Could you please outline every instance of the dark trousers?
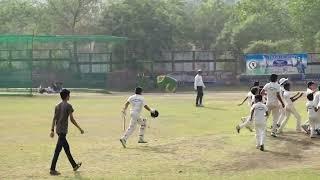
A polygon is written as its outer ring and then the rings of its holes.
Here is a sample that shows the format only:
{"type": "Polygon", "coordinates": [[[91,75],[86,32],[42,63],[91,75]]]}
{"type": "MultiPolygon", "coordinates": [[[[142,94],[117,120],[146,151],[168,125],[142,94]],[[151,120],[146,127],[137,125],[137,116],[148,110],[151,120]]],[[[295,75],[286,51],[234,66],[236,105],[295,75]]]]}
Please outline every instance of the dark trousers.
{"type": "Polygon", "coordinates": [[[201,86],[197,86],[197,94],[196,101],[196,105],[201,105],[202,104],[203,94],[203,87],[201,86]]]}
{"type": "Polygon", "coordinates": [[[57,143],[54,154],[52,161],[51,167],[50,170],[55,170],[57,161],[60,153],[63,147],[68,159],[71,164],[73,168],[77,165],[73,158],[71,154],[69,145],[66,138],[66,134],[58,134],[59,137],[57,143]]]}

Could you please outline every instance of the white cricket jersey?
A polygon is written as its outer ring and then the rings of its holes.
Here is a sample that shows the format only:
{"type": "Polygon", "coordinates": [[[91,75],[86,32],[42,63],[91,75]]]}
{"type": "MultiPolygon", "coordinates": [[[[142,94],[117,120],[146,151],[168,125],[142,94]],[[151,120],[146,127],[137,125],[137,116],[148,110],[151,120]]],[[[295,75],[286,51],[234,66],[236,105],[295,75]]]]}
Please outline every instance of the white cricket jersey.
{"type": "Polygon", "coordinates": [[[319,91],[315,93],[314,96],[314,101],[313,101],[315,105],[318,105],[320,101],[320,92],[319,91]]]}
{"type": "Polygon", "coordinates": [[[197,86],[203,86],[201,87],[205,88],[205,86],[201,75],[197,74],[195,77],[194,82],[194,89],[197,89],[197,86]]]}
{"type": "Polygon", "coordinates": [[[306,94],[306,95],[311,94],[314,92],[314,91],[308,88],[307,87],[306,94]]]}
{"type": "Polygon", "coordinates": [[[266,123],[266,113],[268,110],[267,106],[261,102],[257,102],[259,103],[254,104],[251,109],[251,111],[254,110],[253,118],[256,122],[261,123],[266,123]]]}
{"type": "Polygon", "coordinates": [[[307,109],[309,117],[312,118],[317,118],[317,116],[318,116],[316,111],[315,110],[315,103],[312,101],[308,101],[306,104],[307,109]]]}
{"type": "Polygon", "coordinates": [[[248,104],[251,108],[252,104],[253,102],[254,104],[254,101],[255,97],[254,99],[255,95],[254,96],[250,90],[247,95],[248,100],[248,104]]]}
{"type": "Polygon", "coordinates": [[[286,106],[292,106],[293,104],[292,99],[291,101],[292,93],[289,91],[285,90],[283,94],[284,102],[286,106]]]}
{"type": "Polygon", "coordinates": [[[271,83],[267,83],[264,87],[263,89],[267,94],[267,104],[279,104],[277,96],[277,93],[280,93],[280,85],[278,83],[274,82],[269,82],[271,83]]]}
{"type": "Polygon", "coordinates": [[[145,104],[144,97],[141,95],[136,94],[131,96],[130,96],[127,101],[130,103],[131,107],[130,112],[136,114],[140,114],[145,104]]]}

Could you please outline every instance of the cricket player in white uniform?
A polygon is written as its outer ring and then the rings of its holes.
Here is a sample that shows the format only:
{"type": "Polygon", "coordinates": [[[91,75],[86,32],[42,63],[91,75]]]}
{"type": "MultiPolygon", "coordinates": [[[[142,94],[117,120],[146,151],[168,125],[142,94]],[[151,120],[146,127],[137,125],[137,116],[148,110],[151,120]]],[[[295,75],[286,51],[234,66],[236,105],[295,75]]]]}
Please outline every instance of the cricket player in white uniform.
{"type": "Polygon", "coordinates": [[[136,127],[137,124],[140,124],[139,139],[138,143],[148,143],[144,140],[144,136],[146,125],[146,119],[145,119],[141,117],[141,112],[143,108],[144,108],[150,112],[154,112],[156,110],[151,109],[147,104],[146,106],[144,98],[142,95],[142,91],[143,91],[141,87],[137,87],[135,90],[135,95],[130,96],[125,104],[125,106],[122,112],[125,116],[126,115],[126,111],[129,105],[131,105],[130,114],[131,119],[130,124],[124,135],[120,140],[120,141],[124,148],[126,148],[126,143],[129,137],[134,131],[136,127]]]}
{"type": "MultiPolygon", "coordinates": [[[[312,94],[315,95],[316,91],[317,93],[316,88],[316,84],[312,81],[308,82],[307,85],[306,96],[308,96],[308,94],[312,94]]],[[[307,133],[309,133],[310,132],[309,121],[310,120],[306,120],[301,127],[302,127],[303,130],[307,133]]],[[[314,99],[316,99],[315,97],[314,99]]],[[[315,105],[317,105],[316,103],[315,105]]]]}
{"type": "Polygon", "coordinates": [[[317,124],[319,120],[318,113],[318,108],[316,104],[315,103],[314,95],[311,93],[307,95],[308,102],[306,104],[307,109],[308,113],[309,120],[310,126],[310,137],[312,138],[316,137],[315,134],[316,124],[317,124]]]}
{"type": "MultiPolygon", "coordinates": [[[[240,130],[245,127],[251,131],[251,132],[253,131],[252,128],[253,124],[251,120],[250,122],[250,116],[246,116],[248,117],[242,117],[241,119],[243,123],[239,125],[236,126],[236,129],[239,134],[240,132],[240,130]]],[[[251,108],[252,106],[255,102],[255,95],[257,95],[259,90],[258,87],[252,87],[250,91],[247,96],[248,100],[250,98],[249,104],[250,110],[251,113],[251,108]]],[[[242,104],[244,104],[242,103],[240,104],[238,105],[240,106],[242,104]]]]}
{"type": "Polygon", "coordinates": [[[255,128],[256,132],[256,148],[260,148],[261,151],[264,151],[265,137],[266,128],[268,112],[268,109],[266,105],[262,103],[262,96],[260,95],[256,95],[255,97],[255,101],[256,103],[252,105],[251,112],[250,121],[254,121],[255,128]]]}
{"type": "MultiPolygon", "coordinates": [[[[317,107],[319,105],[320,101],[320,84],[318,87],[318,91],[313,94],[314,98],[314,105],[317,107]]],[[[319,125],[320,119],[320,111],[317,111],[318,116],[317,114],[318,120],[316,121],[315,128],[315,129],[319,129],[320,127],[320,123],[319,125]]]]}
{"type": "Polygon", "coordinates": [[[248,104],[250,108],[251,108],[251,107],[254,102],[254,100],[252,103],[252,99],[255,97],[251,97],[257,95],[255,94],[254,94],[251,92],[253,88],[257,88],[259,90],[260,87],[259,86],[260,82],[259,81],[255,81],[253,85],[250,89],[250,90],[247,94],[245,99],[239,104],[238,105],[238,106],[242,106],[247,100],[248,102],[248,104]]]}
{"type": "Polygon", "coordinates": [[[266,104],[268,108],[269,112],[271,112],[273,117],[272,129],[271,136],[276,137],[277,137],[276,133],[277,129],[277,123],[279,119],[280,113],[279,109],[281,108],[280,103],[279,105],[279,101],[284,109],[285,106],[280,95],[280,86],[277,81],[278,77],[276,74],[272,74],[270,77],[270,82],[266,84],[261,92],[261,95],[266,95],[267,97],[267,102],[266,104]]]}
{"type": "Polygon", "coordinates": [[[203,90],[205,87],[202,77],[202,70],[200,69],[197,74],[194,79],[194,88],[197,92],[196,103],[196,107],[203,107],[202,100],[203,102],[203,94],[204,96],[203,90]]]}
{"type": "MultiPolygon", "coordinates": [[[[285,91],[283,87],[285,83],[289,82],[288,81],[288,78],[282,78],[279,80],[280,88],[280,95],[283,100],[283,95],[284,91],[285,91]]],[[[279,119],[277,123],[277,128],[279,128],[282,122],[285,118],[285,108],[280,108],[280,115],[279,119]]]]}
{"type": "Polygon", "coordinates": [[[286,114],[285,112],[286,117],[282,123],[281,124],[278,130],[278,133],[282,133],[283,129],[286,125],[291,115],[292,114],[293,114],[297,122],[296,123],[296,130],[297,132],[301,132],[301,117],[299,113],[297,111],[294,105],[294,102],[300,98],[301,96],[302,98],[303,93],[298,93],[293,96],[291,91],[290,90],[290,86],[292,86],[288,83],[287,82],[284,86],[284,90],[285,90],[283,95],[285,103],[285,108],[286,114]]]}
{"type": "MultiPolygon", "coordinates": [[[[313,100],[315,105],[319,104],[320,100],[320,84],[318,87],[318,92],[317,90],[314,94],[313,92],[314,99],[315,100],[313,100]]],[[[309,100],[307,97],[308,101],[309,101],[309,100]]]]}

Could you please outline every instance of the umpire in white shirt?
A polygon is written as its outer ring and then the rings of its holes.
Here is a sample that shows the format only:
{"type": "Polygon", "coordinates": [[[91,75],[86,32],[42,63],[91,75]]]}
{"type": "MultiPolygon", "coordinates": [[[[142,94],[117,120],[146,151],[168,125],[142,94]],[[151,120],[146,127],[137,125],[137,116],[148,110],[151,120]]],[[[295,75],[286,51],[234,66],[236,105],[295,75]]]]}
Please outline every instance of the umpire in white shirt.
{"type": "Polygon", "coordinates": [[[200,69],[195,77],[194,84],[194,89],[197,91],[196,104],[197,107],[203,107],[202,101],[203,99],[203,90],[205,87],[205,86],[202,79],[202,70],[200,69]]]}

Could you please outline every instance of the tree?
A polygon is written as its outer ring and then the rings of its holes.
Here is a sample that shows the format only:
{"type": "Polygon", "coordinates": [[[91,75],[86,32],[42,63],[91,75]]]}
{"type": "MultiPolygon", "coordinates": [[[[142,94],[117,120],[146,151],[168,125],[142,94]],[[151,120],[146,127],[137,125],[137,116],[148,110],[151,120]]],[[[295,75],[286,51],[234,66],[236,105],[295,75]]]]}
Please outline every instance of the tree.
{"type": "Polygon", "coordinates": [[[173,48],[175,44],[175,37],[181,34],[178,23],[180,25],[184,15],[183,8],[184,5],[181,0],[173,0],[169,1],[165,0],[124,0],[122,1],[117,1],[110,4],[105,8],[101,22],[101,27],[104,27],[104,32],[113,34],[112,35],[129,37],[132,41],[133,46],[131,46],[134,51],[143,52],[145,57],[152,57],[152,55],[160,50],[173,48]]]}
{"type": "Polygon", "coordinates": [[[310,51],[314,51],[316,47],[315,44],[316,44],[315,39],[316,34],[319,32],[320,28],[320,24],[319,20],[320,14],[320,0],[290,0],[288,3],[290,16],[292,17],[292,22],[293,26],[298,38],[302,39],[303,46],[306,50],[310,51]]]}
{"type": "Polygon", "coordinates": [[[221,33],[216,44],[216,47],[223,46],[221,47],[236,49],[242,52],[251,42],[259,40],[273,40],[273,41],[289,39],[293,37],[293,32],[292,28],[285,4],[279,3],[279,1],[273,0],[268,1],[262,0],[245,0],[238,2],[233,11],[233,14],[221,33]]]}
{"type": "Polygon", "coordinates": [[[220,34],[224,27],[229,17],[230,13],[231,7],[221,0],[205,0],[207,1],[203,1],[193,14],[192,22],[194,27],[193,38],[194,42],[202,49],[208,50],[216,41],[219,34],[220,34]]]}
{"type": "Polygon", "coordinates": [[[100,1],[96,0],[67,0],[69,1],[61,0],[46,0],[45,4],[43,4],[47,6],[47,12],[50,16],[51,20],[54,25],[55,26],[51,27],[55,29],[53,31],[57,33],[62,32],[66,34],[75,34],[82,33],[82,28],[86,26],[90,26],[90,24],[95,21],[90,21],[95,18],[96,18],[96,14],[99,9],[100,1]]]}
{"type": "Polygon", "coordinates": [[[0,28],[0,33],[7,34],[32,34],[35,27],[35,22],[34,20],[37,15],[37,11],[36,7],[33,6],[32,2],[25,0],[18,1],[16,0],[3,0],[1,1],[0,2],[0,19],[1,23],[0,28]]]}
{"type": "MultiPolygon", "coordinates": [[[[100,1],[96,0],[67,0],[69,1],[61,0],[46,0],[45,4],[50,19],[52,23],[51,25],[52,33],[57,34],[78,34],[85,33],[86,30],[91,33],[94,32],[94,28],[93,23],[99,9],[100,1]]],[[[78,62],[78,58],[77,54],[78,50],[78,46],[77,42],[73,42],[72,45],[74,58],[73,58],[76,63],[76,68],[77,72],[80,72],[80,66],[78,62]]]]}

